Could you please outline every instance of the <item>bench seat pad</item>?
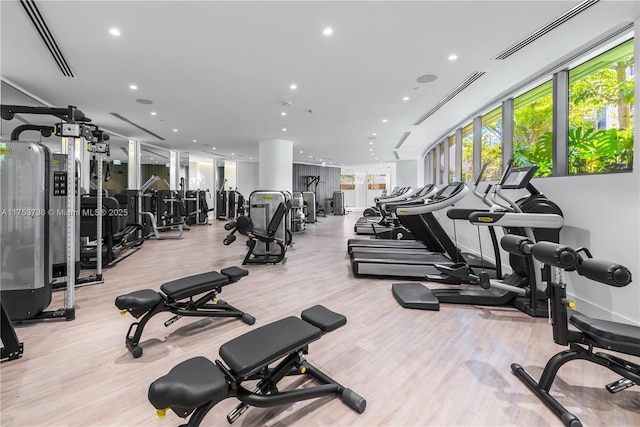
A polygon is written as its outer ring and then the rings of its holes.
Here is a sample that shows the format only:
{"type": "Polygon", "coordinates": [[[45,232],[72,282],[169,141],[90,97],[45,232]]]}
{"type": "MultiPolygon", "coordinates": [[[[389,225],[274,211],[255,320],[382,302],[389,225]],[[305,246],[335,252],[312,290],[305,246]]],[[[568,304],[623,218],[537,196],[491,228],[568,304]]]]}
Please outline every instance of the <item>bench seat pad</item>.
{"type": "Polygon", "coordinates": [[[213,290],[218,287],[229,283],[228,277],[215,271],[211,271],[186,277],[168,282],[164,283],[161,287],[162,292],[170,298],[175,300],[179,300],[213,290]]]}
{"type": "Polygon", "coordinates": [[[146,310],[152,308],[162,301],[162,298],[158,292],[150,289],[145,289],[136,291],[123,295],[117,297],[115,301],[116,307],[121,310],[138,309],[146,310]]]}
{"type": "Polygon", "coordinates": [[[196,357],[182,362],[171,369],[169,373],[153,382],[149,387],[148,398],[151,404],[158,409],[173,408],[192,409],[211,401],[218,402],[228,397],[228,382],[225,376],[215,364],[206,358],[202,357],[196,357]]]}
{"type": "Polygon", "coordinates": [[[250,331],[222,345],[220,349],[219,354],[234,374],[244,377],[252,373],[258,369],[273,362],[294,351],[303,347],[312,342],[321,338],[322,334],[320,329],[297,317],[291,316],[250,331]]]}

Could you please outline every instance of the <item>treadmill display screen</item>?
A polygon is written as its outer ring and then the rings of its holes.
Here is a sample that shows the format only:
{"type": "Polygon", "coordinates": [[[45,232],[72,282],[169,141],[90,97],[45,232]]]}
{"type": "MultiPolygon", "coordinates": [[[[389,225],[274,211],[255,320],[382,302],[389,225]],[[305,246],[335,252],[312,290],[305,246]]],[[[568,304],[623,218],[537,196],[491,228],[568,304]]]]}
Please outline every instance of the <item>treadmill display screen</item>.
{"type": "Polygon", "coordinates": [[[520,189],[526,187],[529,182],[537,170],[537,166],[529,166],[525,167],[515,168],[510,169],[508,176],[506,176],[502,184],[502,189],[520,189]]]}

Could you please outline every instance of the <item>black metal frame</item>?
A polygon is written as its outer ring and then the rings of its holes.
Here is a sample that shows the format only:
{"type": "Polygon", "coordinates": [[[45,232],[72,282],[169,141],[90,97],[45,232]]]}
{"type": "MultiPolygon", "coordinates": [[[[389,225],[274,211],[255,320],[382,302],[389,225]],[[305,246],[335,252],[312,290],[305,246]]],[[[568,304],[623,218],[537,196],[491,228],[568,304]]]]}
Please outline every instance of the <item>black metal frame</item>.
{"type": "Polygon", "coordinates": [[[0,360],[14,360],[20,358],[24,351],[23,343],[19,341],[14,329],[11,321],[1,301],[0,302],[0,338],[4,346],[0,350],[0,360]]]}
{"type": "Polygon", "coordinates": [[[241,318],[242,321],[250,325],[255,324],[255,318],[249,314],[240,310],[224,301],[216,299],[217,294],[221,293],[223,286],[236,282],[238,279],[220,285],[205,294],[201,297],[194,301],[193,296],[189,297],[188,301],[176,300],[159,292],[157,292],[160,297],[160,301],[150,308],[141,309],[126,309],[131,315],[137,319],[142,317],[140,321],[132,323],[129,328],[125,340],[125,344],[127,348],[132,354],[134,358],[138,358],[142,356],[143,350],[139,344],[145,326],[149,320],[157,314],[163,312],[170,312],[176,315],[164,322],[165,327],[170,326],[184,316],[189,317],[226,317],[241,318]],[[214,304],[208,303],[215,300],[214,304]]]}

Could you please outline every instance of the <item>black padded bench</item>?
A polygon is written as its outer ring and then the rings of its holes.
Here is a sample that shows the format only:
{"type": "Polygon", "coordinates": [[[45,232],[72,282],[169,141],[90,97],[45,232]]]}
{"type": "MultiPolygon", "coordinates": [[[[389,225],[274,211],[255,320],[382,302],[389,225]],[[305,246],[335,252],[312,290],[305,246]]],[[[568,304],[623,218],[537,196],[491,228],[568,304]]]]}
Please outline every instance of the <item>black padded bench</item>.
{"type": "Polygon", "coordinates": [[[246,323],[251,325],[255,323],[255,318],[249,314],[241,311],[221,300],[216,300],[216,295],[221,292],[223,286],[233,283],[248,275],[248,271],[237,267],[229,267],[217,272],[213,271],[194,275],[171,281],[161,285],[162,293],[149,289],[136,291],[116,297],[115,306],[121,310],[123,315],[128,312],[136,319],[142,317],[141,321],[131,324],[127,333],[125,344],[135,358],[141,357],[143,351],[139,344],[143,330],[149,319],[158,313],[168,311],[176,315],[165,322],[165,326],[169,326],[184,316],[221,317],[237,317],[246,323]],[[203,295],[194,301],[194,296],[203,295]],[[131,334],[135,327],[135,334],[131,334]]]}
{"type": "Polygon", "coordinates": [[[337,396],[346,404],[359,413],[365,412],[366,400],[349,389],[344,387],[309,363],[303,357],[308,351],[309,344],[320,339],[322,335],[346,324],[346,317],[317,305],[302,312],[301,318],[291,316],[250,331],[222,345],[219,354],[225,364],[218,360],[213,362],[203,357],[196,357],[178,364],[166,375],[153,382],[149,387],[148,398],[161,417],[169,408],[183,419],[193,413],[186,426],[193,427],[199,426],[206,414],[219,402],[230,397],[235,397],[241,402],[226,418],[232,424],[249,406],[262,407],[272,407],[324,396],[337,396]],[[290,375],[307,375],[319,382],[319,386],[282,391],[277,388],[277,382],[290,375]],[[242,381],[260,380],[252,391],[242,386],[242,381]],[[277,362],[274,367],[268,366],[277,362]]]}

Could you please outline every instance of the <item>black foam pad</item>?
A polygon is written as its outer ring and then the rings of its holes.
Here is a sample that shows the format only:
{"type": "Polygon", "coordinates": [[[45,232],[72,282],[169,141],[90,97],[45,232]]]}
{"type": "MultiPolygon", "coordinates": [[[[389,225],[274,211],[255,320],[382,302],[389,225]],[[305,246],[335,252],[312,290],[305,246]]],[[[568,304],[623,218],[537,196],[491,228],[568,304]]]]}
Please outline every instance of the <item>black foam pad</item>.
{"type": "Polygon", "coordinates": [[[124,295],[118,296],[115,301],[116,307],[121,310],[136,309],[148,309],[155,306],[157,304],[162,301],[162,297],[156,291],[149,289],[145,289],[143,290],[135,291],[124,295]]]}
{"type": "Polygon", "coordinates": [[[398,283],[392,284],[392,293],[401,306],[405,308],[429,310],[439,311],[439,301],[437,297],[433,295],[432,291],[422,284],[413,282],[414,283],[398,283]]]}

